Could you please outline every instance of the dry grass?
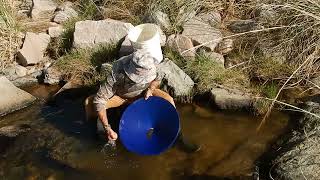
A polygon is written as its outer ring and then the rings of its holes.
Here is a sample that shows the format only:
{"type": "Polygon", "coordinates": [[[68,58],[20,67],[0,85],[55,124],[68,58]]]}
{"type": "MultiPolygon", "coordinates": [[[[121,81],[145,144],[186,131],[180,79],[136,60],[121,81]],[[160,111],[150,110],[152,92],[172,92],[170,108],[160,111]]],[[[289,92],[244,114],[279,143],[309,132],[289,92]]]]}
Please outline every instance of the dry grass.
{"type": "Polygon", "coordinates": [[[2,0],[0,0],[0,71],[1,73],[5,67],[9,64],[13,62],[15,57],[15,54],[21,43],[21,38],[20,40],[19,35],[18,26],[15,17],[14,7],[13,6],[12,1],[2,0]]]}

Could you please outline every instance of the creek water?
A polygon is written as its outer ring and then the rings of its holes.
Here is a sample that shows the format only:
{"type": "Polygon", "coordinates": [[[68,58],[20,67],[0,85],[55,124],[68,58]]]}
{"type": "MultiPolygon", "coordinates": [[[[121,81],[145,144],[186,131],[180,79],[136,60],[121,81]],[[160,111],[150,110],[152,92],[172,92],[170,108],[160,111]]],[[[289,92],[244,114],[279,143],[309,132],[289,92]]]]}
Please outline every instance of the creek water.
{"type": "Polygon", "coordinates": [[[103,150],[105,140],[94,137],[91,130],[84,121],[83,101],[85,97],[75,94],[58,99],[55,103],[45,103],[46,99],[56,92],[57,88],[49,88],[43,85],[25,89],[40,99],[30,107],[0,118],[0,127],[16,124],[27,124],[32,129],[15,139],[0,157],[0,179],[112,179],[146,179],[150,180],[189,179],[251,179],[256,159],[267,150],[270,145],[285,130],[288,123],[288,115],[276,111],[272,114],[264,127],[258,134],[255,130],[261,119],[244,112],[234,112],[220,111],[194,104],[178,104],[177,108],[181,118],[182,131],[188,139],[201,145],[201,151],[191,154],[186,153],[175,147],[158,156],[141,156],[128,152],[118,140],[116,149],[103,150]]]}

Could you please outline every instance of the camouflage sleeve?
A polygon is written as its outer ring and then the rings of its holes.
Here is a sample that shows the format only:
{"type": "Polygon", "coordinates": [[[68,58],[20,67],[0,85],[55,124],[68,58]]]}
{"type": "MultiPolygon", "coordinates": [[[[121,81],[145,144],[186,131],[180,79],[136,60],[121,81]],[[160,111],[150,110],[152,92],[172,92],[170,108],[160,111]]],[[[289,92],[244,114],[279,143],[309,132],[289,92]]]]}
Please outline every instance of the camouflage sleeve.
{"type": "Polygon", "coordinates": [[[113,77],[111,76],[112,77],[108,77],[106,82],[103,83],[100,87],[94,98],[93,102],[95,106],[96,111],[98,112],[106,109],[106,104],[109,99],[114,95],[113,87],[114,81],[115,81],[113,77]]]}
{"type": "Polygon", "coordinates": [[[162,81],[162,80],[165,76],[165,74],[161,68],[161,64],[159,64],[156,66],[157,70],[157,76],[155,80],[158,81],[162,81]]]}

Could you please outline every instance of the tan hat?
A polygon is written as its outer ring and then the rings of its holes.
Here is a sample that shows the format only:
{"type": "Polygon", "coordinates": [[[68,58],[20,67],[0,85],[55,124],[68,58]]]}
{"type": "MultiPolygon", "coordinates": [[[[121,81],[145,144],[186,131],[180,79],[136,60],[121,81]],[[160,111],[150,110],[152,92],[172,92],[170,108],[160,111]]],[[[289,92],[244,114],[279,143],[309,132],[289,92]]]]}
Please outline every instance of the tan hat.
{"type": "Polygon", "coordinates": [[[151,54],[146,51],[141,49],[136,51],[132,54],[131,55],[129,62],[124,66],[124,70],[128,77],[133,81],[137,83],[149,83],[155,79],[157,75],[157,72],[155,63],[155,59],[151,54]]]}

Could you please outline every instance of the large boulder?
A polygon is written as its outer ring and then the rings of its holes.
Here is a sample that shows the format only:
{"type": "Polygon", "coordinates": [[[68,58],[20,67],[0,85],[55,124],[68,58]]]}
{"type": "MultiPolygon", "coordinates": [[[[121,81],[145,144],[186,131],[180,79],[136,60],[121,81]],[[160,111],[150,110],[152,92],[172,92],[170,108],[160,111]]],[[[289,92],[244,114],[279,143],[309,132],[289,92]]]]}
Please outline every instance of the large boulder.
{"type": "Polygon", "coordinates": [[[158,71],[163,77],[163,81],[165,85],[168,89],[171,95],[175,97],[188,97],[192,91],[194,86],[194,83],[192,79],[178,67],[175,63],[168,59],[164,59],[164,61],[159,64],[158,67],[158,71]]]}
{"type": "Polygon", "coordinates": [[[123,22],[110,19],[105,19],[107,20],[94,21],[88,20],[84,21],[80,21],[75,24],[74,41],[73,46],[76,48],[91,48],[98,45],[103,44],[115,44],[119,43],[120,40],[124,39],[128,32],[133,26],[131,23],[123,23],[123,22]]]}
{"type": "Polygon", "coordinates": [[[183,27],[183,31],[182,35],[186,36],[192,39],[194,46],[198,45],[203,44],[203,47],[208,50],[213,51],[214,51],[219,42],[222,40],[222,34],[219,29],[216,28],[211,26],[205,22],[199,17],[195,17],[185,23],[183,27]]]}
{"type": "Polygon", "coordinates": [[[36,19],[47,18],[47,17],[52,15],[56,9],[58,5],[53,1],[51,0],[33,0],[33,10],[32,8],[31,14],[32,18],[36,19]]]}
{"type": "Polygon", "coordinates": [[[192,48],[194,47],[191,39],[183,35],[181,35],[177,34],[177,35],[174,34],[169,36],[167,42],[167,46],[176,51],[182,56],[186,58],[194,58],[195,56],[195,50],[193,49],[192,48]],[[188,52],[182,53],[187,50],[189,50],[188,52]],[[188,49],[192,49],[192,50],[190,50],[188,49]]]}
{"type": "MultiPolygon", "coordinates": [[[[296,180],[299,179],[320,179],[320,164],[319,166],[320,158],[319,154],[320,144],[320,118],[310,115],[305,114],[303,117],[297,120],[297,126],[290,134],[279,140],[279,144],[281,148],[281,150],[277,152],[278,156],[277,156],[272,163],[274,167],[272,172],[270,173],[274,179],[296,180]]],[[[320,117],[320,106],[319,102],[308,102],[307,105],[306,110],[320,117]]]]}
{"type": "Polygon", "coordinates": [[[43,60],[44,54],[45,51],[50,41],[50,37],[48,34],[42,33],[37,34],[31,32],[27,32],[25,38],[22,49],[19,50],[17,55],[18,57],[17,62],[20,64],[24,66],[36,64],[43,60]]]}
{"type": "Polygon", "coordinates": [[[18,88],[11,83],[6,77],[2,76],[1,78],[0,76],[0,95],[1,93],[0,100],[0,116],[1,116],[14,111],[25,107],[32,103],[32,102],[36,100],[37,99],[30,94],[18,88]]]}
{"type": "Polygon", "coordinates": [[[211,89],[210,93],[211,95],[211,99],[219,109],[238,110],[246,109],[249,110],[253,108],[254,100],[253,96],[251,94],[239,91],[240,90],[226,88],[224,87],[216,87],[211,89]]]}

